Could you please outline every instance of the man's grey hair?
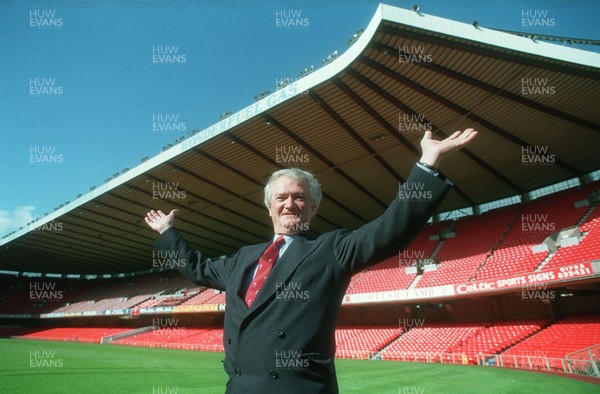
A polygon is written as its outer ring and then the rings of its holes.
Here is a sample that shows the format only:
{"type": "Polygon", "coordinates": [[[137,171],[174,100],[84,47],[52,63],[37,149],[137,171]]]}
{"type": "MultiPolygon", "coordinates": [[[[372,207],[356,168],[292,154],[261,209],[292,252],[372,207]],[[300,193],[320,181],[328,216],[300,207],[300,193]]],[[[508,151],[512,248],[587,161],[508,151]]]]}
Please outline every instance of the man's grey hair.
{"type": "Polygon", "coordinates": [[[300,182],[306,182],[309,187],[309,195],[311,204],[316,207],[319,206],[322,196],[322,191],[321,186],[317,179],[310,172],[297,168],[286,168],[274,172],[270,177],[264,189],[264,202],[267,208],[270,208],[271,192],[271,186],[275,180],[282,176],[286,176],[294,179],[300,182]]]}

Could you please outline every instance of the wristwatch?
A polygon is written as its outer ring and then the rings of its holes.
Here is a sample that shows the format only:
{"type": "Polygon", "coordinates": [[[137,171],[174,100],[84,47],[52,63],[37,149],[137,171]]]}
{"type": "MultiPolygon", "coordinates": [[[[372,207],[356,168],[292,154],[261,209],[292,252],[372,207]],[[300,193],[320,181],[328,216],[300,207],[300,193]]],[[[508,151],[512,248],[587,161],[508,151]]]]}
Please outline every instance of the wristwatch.
{"type": "Polygon", "coordinates": [[[428,164],[422,162],[418,162],[418,164],[424,167],[429,170],[437,173],[440,171],[436,168],[428,164]]]}

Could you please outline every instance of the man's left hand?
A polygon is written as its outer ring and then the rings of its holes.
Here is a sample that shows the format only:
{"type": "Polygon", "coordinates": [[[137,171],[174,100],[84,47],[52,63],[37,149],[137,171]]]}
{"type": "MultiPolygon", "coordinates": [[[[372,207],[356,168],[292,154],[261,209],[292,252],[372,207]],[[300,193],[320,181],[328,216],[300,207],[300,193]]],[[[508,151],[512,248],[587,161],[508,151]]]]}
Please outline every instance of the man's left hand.
{"type": "Polygon", "coordinates": [[[475,129],[469,128],[461,132],[462,131],[457,131],[445,139],[440,141],[433,139],[431,131],[426,131],[420,144],[422,149],[422,156],[419,162],[422,162],[433,167],[438,168],[440,161],[442,157],[463,147],[472,141],[478,133],[475,129]]]}

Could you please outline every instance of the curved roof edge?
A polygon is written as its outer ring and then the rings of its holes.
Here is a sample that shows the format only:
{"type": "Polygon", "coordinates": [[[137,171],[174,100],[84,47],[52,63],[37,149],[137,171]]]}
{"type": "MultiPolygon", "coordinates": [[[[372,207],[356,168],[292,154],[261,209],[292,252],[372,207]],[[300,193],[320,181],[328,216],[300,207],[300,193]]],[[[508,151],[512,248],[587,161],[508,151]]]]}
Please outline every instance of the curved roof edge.
{"type": "Polygon", "coordinates": [[[390,21],[435,33],[451,36],[513,51],[521,52],[530,55],[535,55],[584,66],[600,68],[600,53],[592,52],[570,47],[535,40],[496,30],[456,21],[382,4],[380,4],[378,10],[381,14],[381,19],[390,21]]]}
{"type": "Polygon", "coordinates": [[[531,39],[455,21],[383,4],[379,5],[367,27],[355,43],[344,52],[323,67],[316,70],[281,89],[276,91],[207,128],[193,135],[102,185],[97,187],[73,201],[45,216],[34,221],[11,234],[0,239],[1,246],[43,225],[52,221],[103,194],[150,170],[232,128],[260,115],[281,104],[326,81],[346,69],[367,47],[383,21],[387,21],[407,26],[414,30],[429,31],[433,34],[455,37],[462,40],[466,40],[507,50],[521,52],[526,55],[539,56],[587,67],[600,68],[600,54],[575,48],[560,46],[555,44],[535,41],[531,39]]]}

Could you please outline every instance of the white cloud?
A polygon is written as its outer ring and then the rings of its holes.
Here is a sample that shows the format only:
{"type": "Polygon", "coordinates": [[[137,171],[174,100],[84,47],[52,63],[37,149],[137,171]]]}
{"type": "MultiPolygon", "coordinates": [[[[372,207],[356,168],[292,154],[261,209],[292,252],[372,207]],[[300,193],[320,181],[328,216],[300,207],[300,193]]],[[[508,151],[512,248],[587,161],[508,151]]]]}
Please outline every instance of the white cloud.
{"type": "Polygon", "coordinates": [[[28,206],[18,206],[11,211],[4,210],[0,210],[0,236],[13,231],[17,230],[33,220],[34,218],[33,212],[35,211],[35,207],[30,205],[28,206]]]}

